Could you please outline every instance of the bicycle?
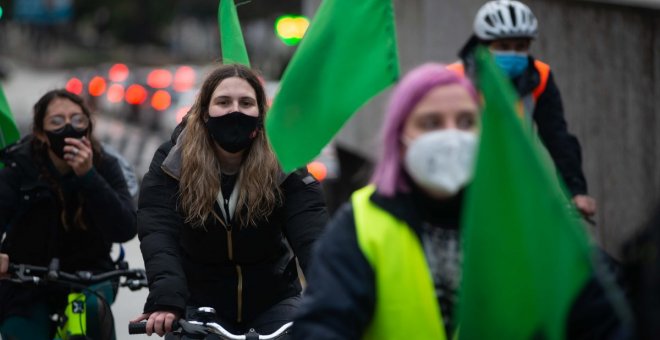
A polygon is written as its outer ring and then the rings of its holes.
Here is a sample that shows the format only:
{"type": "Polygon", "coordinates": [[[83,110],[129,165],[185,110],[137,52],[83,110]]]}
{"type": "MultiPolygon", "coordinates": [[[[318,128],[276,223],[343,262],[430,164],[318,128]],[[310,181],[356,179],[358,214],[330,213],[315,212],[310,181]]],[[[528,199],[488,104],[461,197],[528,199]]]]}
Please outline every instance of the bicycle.
{"type": "MultiPolygon", "coordinates": [[[[191,320],[179,319],[174,321],[172,328],[176,330],[171,334],[182,336],[187,336],[193,338],[203,339],[205,335],[217,334],[223,340],[256,340],[261,339],[266,340],[279,339],[284,335],[288,334],[293,322],[286,323],[273,333],[261,335],[253,329],[242,335],[232,333],[228,331],[219,324],[213,321],[216,317],[215,309],[210,307],[199,307],[196,314],[200,320],[191,320]]],[[[128,328],[129,334],[146,334],[146,321],[141,322],[129,323],[128,328]]]]}
{"type": "Polygon", "coordinates": [[[59,270],[59,259],[53,258],[48,267],[33,266],[26,264],[20,264],[10,263],[8,272],[10,276],[9,280],[21,284],[47,285],[52,284],[62,284],[71,288],[67,298],[67,304],[64,310],[51,315],[51,319],[57,323],[54,340],[67,340],[86,339],[86,323],[87,313],[85,292],[90,292],[101,300],[106,310],[105,315],[109,315],[114,330],[114,321],[110,307],[106,300],[98,293],[87,288],[95,284],[119,278],[118,287],[127,287],[131,290],[135,291],[148,286],[144,269],[130,269],[125,261],[119,262],[118,269],[94,275],[88,271],[78,271],[74,273],[70,273],[59,270]]]}

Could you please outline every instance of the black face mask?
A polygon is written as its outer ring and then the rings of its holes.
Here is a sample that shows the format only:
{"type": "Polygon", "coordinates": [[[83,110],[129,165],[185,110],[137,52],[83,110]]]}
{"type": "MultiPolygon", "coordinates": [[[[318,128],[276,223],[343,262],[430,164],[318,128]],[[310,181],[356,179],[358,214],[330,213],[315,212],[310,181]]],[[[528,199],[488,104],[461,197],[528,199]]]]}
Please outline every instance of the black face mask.
{"type": "Polygon", "coordinates": [[[256,130],[258,126],[258,118],[247,115],[241,112],[236,111],[217,117],[210,117],[206,123],[207,128],[211,137],[216,141],[221,148],[231,153],[236,153],[249,147],[254,139],[253,134],[256,130]]]}
{"type": "Polygon", "coordinates": [[[47,137],[50,144],[50,149],[62,160],[64,156],[64,146],[66,146],[64,139],[67,138],[75,138],[79,139],[87,134],[87,129],[79,130],[75,129],[71,124],[66,124],[65,127],[59,129],[54,131],[45,131],[47,137]]]}

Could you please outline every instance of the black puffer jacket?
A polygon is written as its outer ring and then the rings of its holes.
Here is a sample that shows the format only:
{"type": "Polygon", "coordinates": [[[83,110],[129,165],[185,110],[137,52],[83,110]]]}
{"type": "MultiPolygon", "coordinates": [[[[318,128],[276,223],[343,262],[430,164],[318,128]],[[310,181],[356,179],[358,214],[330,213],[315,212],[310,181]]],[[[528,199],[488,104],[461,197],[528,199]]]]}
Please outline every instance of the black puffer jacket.
{"type": "MultiPolygon", "coordinates": [[[[563,105],[560,93],[551,70],[545,90],[539,97],[534,108],[533,118],[538,128],[538,134],[551,156],[568,189],[572,195],[587,194],[587,184],[582,169],[581,147],[577,138],[569,132],[565,118],[563,105]]],[[[539,84],[541,80],[539,72],[534,65],[534,59],[530,57],[529,66],[522,75],[512,80],[515,87],[521,97],[529,95],[539,84]]]]}
{"type": "MultiPolygon", "coordinates": [[[[2,151],[2,161],[6,166],[0,172],[0,235],[6,233],[0,252],[9,254],[10,262],[46,266],[54,256],[60,258],[61,269],[65,271],[89,270],[94,271],[108,270],[113,268],[110,252],[112,243],[128,241],[136,235],[136,214],[121,170],[115,158],[104,153],[93,170],[82,178],[71,174],[60,177],[47,156],[34,154],[31,136],[21,142],[2,151]],[[70,202],[77,201],[79,192],[83,200],[83,218],[88,230],[65,230],[61,222],[60,214],[62,207],[57,194],[41,176],[33,157],[40,157],[53,178],[58,178],[66,200],[70,202]]],[[[8,315],[10,310],[36,298],[35,293],[25,297],[21,292],[25,290],[6,281],[0,281],[0,313],[8,315]]]]}
{"type": "MultiPolygon", "coordinates": [[[[288,241],[303,270],[307,269],[312,246],[318,237],[327,220],[327,213],[318,182],[304,169],[283,177],[281,186],[284,196],[284,203],[273,212],[267,221],[260,221],[256,227],[240,227],[235,219],[230,229],[213,218],[204,228],[193,228],[184,222],[181,214],[177,209],[180,166],[181,158],[173,136],[172,141],[163,144],[156,152],[148,172],[143,179],[138,210],[138,231],[151,291],[143,311],[169,310],[182,312],[186,306],[213,306],[221,318],[238,322],[248,322],[277,302],[300,293],[301,289],[295,261],[287,246],[288,241]]],[[[220,208],[216,202],[215,212],[221,217],[220,208]]]]}

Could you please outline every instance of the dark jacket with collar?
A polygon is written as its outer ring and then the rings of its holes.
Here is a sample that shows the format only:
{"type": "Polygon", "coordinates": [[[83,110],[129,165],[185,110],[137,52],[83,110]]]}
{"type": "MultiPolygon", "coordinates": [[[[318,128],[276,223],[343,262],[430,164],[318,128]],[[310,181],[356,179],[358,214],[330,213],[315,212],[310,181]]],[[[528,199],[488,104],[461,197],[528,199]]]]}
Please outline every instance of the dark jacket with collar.
{"type": "MultiPolygon", "coordinates": [[[[569,132],[565,118],[563,105],[560,92],[555,82],[553,74],[551,70],[545,90],[539,97],[534,108],[533,117],[538,129],[538,134],[551,156],[568,189],[573,196],[587,193],[587,184],[582,169],[581,147],[577,138],[569,132]]],[[[529,66],[523,74],[513,79],[513,84],[521,98],[531,94],[541,81],[539,72],[534,65],[534,58],[529,57],[529,66]]]]}
{"type": "MultiPolygon", "coordinates": [[[[112,243],[128,241],[136,235],[135,221],[136,214],[121,170],[115,158],[104,154],[89,173],[82,177],[71,174],[59,177],[47,156],[39,156],[33,151],[32,138],[29,136],[20,142],[2,151],[2,160],[5,166],[0,172],[0,235],[5,234],[0,252],[9,254],[11,263],[21,263],[47,267],[52,257],[59,257],[61,270],[70,272],[80,270],[100,271],[113,269],[110,253],[112,243]],[[83,218],[87,226],[87,230],[80,230],[72,228],[66,231],[61,222],[60,213],[63,208],[57,194],[43,178],[35,162],[35,157],[42,157],[43,164],[65,189],[66,200],[78,200],[78,192],[83,198],[83,218]]],[[[7,281],[0,281],[0,301],[5,302],[1,311],[5,314],[10,307],[23,302],[10,303],[8,298],[16,298],[20,288],[14,287],[7,281]]]]}
{"type": "MultiPolygon", "coordinates": [[[[140,196],[138,214],[138,231],[150,287],[150,291],[144,311],[170,310],[182,312],[186,306],[213,306],[220,317],[237,322],[250,321],[274,304],[286,298],[300,294],[301,288],[296,266],[296,261],[287,246],[288,242],[303,271],[307,271],[311,248],[327,221],[327,214],[319,183],[303,169],[282,178],[283,204],[276,208],[267,220],[260,221],[256,227],[240,227],[235,219],[231,229],[213,218],[202,228],[193,228],[185,222],[177,206],[181,158],[179,149],[175,144],[177,136],[176,131],[173,140],[165,143],[157,150],[149,169],[143,180],[140,196]]],[[[221,210],[216,202],[214,211],[221,217],[221,210]]]]}
{"type": "MultiPolygon", "coordinates": [[[[294,324],[293,339],[337,340],[342,339],[360,339],[371,322],[376,305],[375,284],[375,273],[359,247],[356,232],[352,205],[348,202],[334,215],[316,248],[307,280],[308,285],[294,324]]],[[[569,317],[567,332],[567,339],[624,339],[620,332],[621,325],[597,280],[592,278],[588,283],[574,304],[569,317]]],[[[370,197],[373,203],[409,225],[421,239],[421,224],[431,218],[435,219],[434,224],[440,223],[445,227],[459,227],[460,201],[454,200],[445,205],[433,205],[436,211],[429,213],[431,201],[408,194],[398,194],[392,198],[385,197],[376,192],[370,197]]]]}

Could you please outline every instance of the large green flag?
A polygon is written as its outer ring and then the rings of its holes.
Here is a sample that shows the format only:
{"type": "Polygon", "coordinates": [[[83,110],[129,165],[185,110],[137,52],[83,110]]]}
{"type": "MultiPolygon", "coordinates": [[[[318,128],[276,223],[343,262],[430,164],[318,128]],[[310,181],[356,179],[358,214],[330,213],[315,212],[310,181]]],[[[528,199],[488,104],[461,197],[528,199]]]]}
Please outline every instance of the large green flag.
{"type": "Polygon", "coordinates": [[[279,92],[275,97],[273,106],[266,118],[266,130],[273,148],[285,171],[290,171],[305,164],[314,158],[356,111],[371,98],[398,79],[399,69],[393,4],[391,0],[335,0],[323,2],[284,74],[279,92]]]}
{"type": "Polygon", "coordinates": [[[590,245],[585,231],[572,205],[556,182],[552,165],[544,159],[538,143],[533,142],[532,131],[523,128],[522,120],[517,117],[515,107],[516,97],[510,83],[496,65],[487,49],[481,48],[476,51],[477,81],[485,102],[481,135],[474,177],[467,194],[462,227],[464,254],[462,281],[459,303],[460,339],[509,339],[565,339],[567,320],[571,306],[592,271],[590,245]]]}
{"type": "Polygon", "coordinates": [[[250,64],[235,5],[233,0],[221,0],[218,9],[218,22],[220,34],[221,45],[223,64],[238,63],[250,67],[250,64]]]}
{"type": "Polygon", "coordinates": [[[5,147],[10,144],[18,140],[20,136],[19,131],[13,117],[3,90],[0,85],[0,149],[5,147]]]}

